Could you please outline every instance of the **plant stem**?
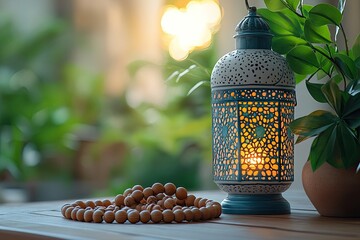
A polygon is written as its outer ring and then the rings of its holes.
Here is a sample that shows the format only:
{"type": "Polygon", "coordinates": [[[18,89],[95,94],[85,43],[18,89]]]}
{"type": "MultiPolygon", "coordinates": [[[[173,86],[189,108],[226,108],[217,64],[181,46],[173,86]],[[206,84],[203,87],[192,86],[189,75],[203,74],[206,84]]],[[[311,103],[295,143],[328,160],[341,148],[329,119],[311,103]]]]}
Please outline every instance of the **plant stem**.
{"type": "MultiPolygon", "coordinates": [[[[282,0],[281,1],[287,8],[298,16],[298,17],[305,18],[305,16],[303,14],[299,14],[296,10],[297,9],[293,9],[292,6],[289,5],[286,1],[282,0]]],[[[301,13],[302,13],[302,9],[301,8],[301,13]]]]}
{"type": "Polygon", "coordinates": [[[332,57],[330,57],[326,54],[321,51],[317,50],[311,43],[310,46],[314,51],[315,51],[319,53],[324,56],[334,64],[338,69],[343,79],[344,83],[344,89],[346,89],[346,78],[343,72],[342,72],[340,67],[335,61],[332,57]]]}
{"type": "Polygon", "coordinates": [[[314,72],[314,73],[310,75],[310,77],[305,81],[309,82],[311,78],[312,78],[316,75],[314,74],[317,74],[318,71],[323,69],[319,68],[314,72]]]}
{"type": "Polygon", "coordinates": [[[348,57],[349,56],[349,52],[348,43],[347,36],[346,35],[342,24],[340,24],[340,28],[343,35],[346,49],[346,53],[348,57]]]}

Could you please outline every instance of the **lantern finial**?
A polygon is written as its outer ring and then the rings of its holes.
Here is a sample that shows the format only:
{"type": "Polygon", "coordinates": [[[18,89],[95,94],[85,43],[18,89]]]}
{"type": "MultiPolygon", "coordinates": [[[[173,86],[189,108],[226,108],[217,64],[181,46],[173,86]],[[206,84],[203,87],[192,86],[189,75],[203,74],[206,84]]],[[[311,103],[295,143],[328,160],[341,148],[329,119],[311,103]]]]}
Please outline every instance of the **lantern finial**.
{"type": "Polygon", "coordinates": [[[262,18],[256,14],[256,7],[252,6],[250,7],[247,0],[245,0],[246,6],[248,10],[248,15],[239,23],[235,29],[236,33],[234,37],[236,40],[236,49],[271,49],[271,44],[272,36],[269,25],[262,18]]]}
{"type": "Polygon", "coordinates": [[[245,0],[245,2],[247,9],[249,12],[252,11],[256,12],[256,7],[255,6],[251,6],[250,8],[248,1],[249,0],[245,0]]]}

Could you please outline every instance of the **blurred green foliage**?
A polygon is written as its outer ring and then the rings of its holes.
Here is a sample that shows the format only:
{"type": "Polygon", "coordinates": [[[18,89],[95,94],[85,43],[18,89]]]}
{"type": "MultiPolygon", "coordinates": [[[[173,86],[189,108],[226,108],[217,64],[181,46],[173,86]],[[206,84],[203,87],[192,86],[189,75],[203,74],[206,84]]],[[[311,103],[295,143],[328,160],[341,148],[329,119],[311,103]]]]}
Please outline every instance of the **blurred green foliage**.
{"type": "Polygon", "coordinates": [[[151,66],[160,68],[163,72],[164,78],[167,79],[166,98],[163,106],[157,106],[145,103],[134,109],[128,108],[124,115],[130,117],[129,122],[135,125],[120,128],[118,132],[125,136],[129,151],[125,158],[125,166],[115,173],[121,178],[114,178],[112,192],[121,192],[126,188],[138,184],[148,186],[155,182],[173,182],[191,189],[198,189],[203,187],[204,181],[211,182],[212,176],[211,172],[203,174],[204,165],[211,165],[211,133],[210,88],[200,88],[188,96],[189,91],[196,83],[204,80],[209,81],[209,73],[216,60],[215,47],[213,45],[206,50],[193,52],[188,59],[181,62],[176,61],[167,56],[164,64],[158,65],[144,61],[137,61],[129,64],[129,72],[132,77],[143,67],[151,66]],[[181,78],[174,77],[174,71],[179,73],[187,71],[181,78]],[[186,70],[193,65],[195,65],[190,71],[186,70]],[[126,179],[124,184],[117,183],[124,183],[121,179],[126,179]]]}
{"type": "Polygon", "coordinates": [[[135,184],[150,185],[156,182],[171,182],[192,189],[202,188],[203,180],[212,182],[211,172],[203,174],[203,165],[211,165],[211,133],[210,88],[201,88],[189,95],[187,94],[194,84],[203,80],[209,81],[209,72],[216,60],[214,44],[206,50],[193,52],[186,61],[178,62],[172,59],[168,55],[161,66],[139,61],[129,66],[129,73],[133,77],[139,69],[150,64],[163,72],[164,79],[176,71],[188,71],[189,66],[197,65],[181,77],[169,78],[166,82],[166,96],[161,106],[147,103],[134,107],[129,104],[125,94],[117,96],[105,96],[103,89],[103,76],[80,68],[68,59],[74,43],[70,25],[56,20],[48,23],[38,31],[26,36],[19,32],[11,22],[0,19],[0,85],[0,179],[14,179],[20,181],[52,179],[74,180],[74,160],[78,161],[79,141],[85,140],[91,133],[86,133],[84,139],[79,138],[77,131],[85,126],[93,126],[98,134],[90,137],[94,144],[90,153],[98,161],[102,161],[100,152],[113,143],[123,143],[125,151],[123,156],[111,156],[120,163],[118,168],[111,168],[112,173],[106,193],[117,193],[135,184]]]}
{"type": "Polygon", "coordinates": [[[71,152],[70,141],[68,134],[76,122],[71,112],[69,99],[66,93],[66,86],[59,82],[59,72],[67,52],[63,43],[67,40],[64,35],[65,23],[55,20],[30,35],[20,33],[11,22],[3,18],[0,22],[0,141],[0,177],[8,179],[26,180],[30,178],[37,178],[46,175],[50,176],[57,170],[55,165],[52,170],[47,167],[47,171],[40,171],[39,167],[46,163],[43,159],[66,157],[71,152]]]}

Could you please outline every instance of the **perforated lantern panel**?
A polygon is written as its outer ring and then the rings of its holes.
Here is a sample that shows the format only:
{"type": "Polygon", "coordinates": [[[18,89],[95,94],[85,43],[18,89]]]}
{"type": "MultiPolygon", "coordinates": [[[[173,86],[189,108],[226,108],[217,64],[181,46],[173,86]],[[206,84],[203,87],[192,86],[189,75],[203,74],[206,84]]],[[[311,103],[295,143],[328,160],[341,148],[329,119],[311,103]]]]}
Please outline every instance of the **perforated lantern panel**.
{"type": "Polygon", "coordinates": [[[259,181],[269,182],[273,181],[280,182],[293,181],[293,136],[289,129],[288,125],[294,116],[295,96],[294,90],[278,89],[253,88],[249,89],[213,90],[212,94],[213,134],[213,168],[214,180],[217,182],[259,181]]]}

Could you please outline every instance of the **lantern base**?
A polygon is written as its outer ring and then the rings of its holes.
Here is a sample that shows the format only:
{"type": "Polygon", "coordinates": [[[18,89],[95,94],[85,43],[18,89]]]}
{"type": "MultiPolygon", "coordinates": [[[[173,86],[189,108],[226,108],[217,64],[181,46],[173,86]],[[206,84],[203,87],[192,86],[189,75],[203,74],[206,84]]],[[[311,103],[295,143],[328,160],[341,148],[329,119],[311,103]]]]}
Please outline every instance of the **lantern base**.
{"type": "Polygon", "coordinates": [[[225,214],[234,214],[255,215],[290,214],[290,205],[287,200],[283,198],[282,194],[229,194],[227,198],[222,201],[222,212],[225,214]]]}

